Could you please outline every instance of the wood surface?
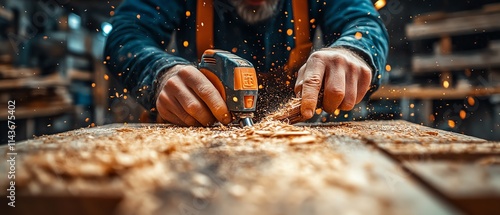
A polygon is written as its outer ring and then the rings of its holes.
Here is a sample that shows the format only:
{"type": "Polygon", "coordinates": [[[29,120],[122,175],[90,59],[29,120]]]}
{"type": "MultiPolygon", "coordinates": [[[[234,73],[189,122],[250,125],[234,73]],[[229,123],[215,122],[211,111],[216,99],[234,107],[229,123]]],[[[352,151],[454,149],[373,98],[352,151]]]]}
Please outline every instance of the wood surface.
{"type": "Polygon", "coordinates": [[[495,41],[491,48],[483,50],[477,51],[472,51],[460,53],[441,54],[427,55],[417,55],[412,58],[412,69],[413,73],[418,74],[441,71],[446,70],[462,70],[465,68],[482,69],[486,69],[500,66],[500,53],[499,42],[495,41]]]}
{"type": "Polygon", "coordinates": [[[384,85],[379,88],[369,99],[376,100],[391,100],[404,98],[430,100],[466,99],[469,96],[479,97],[500,94],[500,86],[490,87],[475,87],[453,88],[433,87],[411,86],[398,86],[384,85]]]}
{"type": "MultiPolygon", "coordinates": [[[[47,87],[66,86],[70,85],[68,81],[63,79],[57,72],[53,74],[41,77],[33,76],[25,78],[11,79],[0,79],[0,90],[13,90],[27,88],[37,89],[47,87]]],[[[32,70],[27,70],[30,71],[32,70]]]]}
{"type": "Polygon", "coordinates": [[[414,142],[386,142],[369,138],[368,142],[376,146],[397,163],[402,164],[403,169],[435,194],[455,206],[463,212],[467,214],[497,214],[500,208],[498,202],[500,202],[500,142],[488,142],[480,139],[462,138],[441,138],[441,134],[430,131],[429,135],[435,135],[437,140],[421,140],[414,142]]]}
{"type": "MultiPolygon", "coordinates": [[[[35,138],[17,145],[18,159],[16,180],[19,202],[17,214],[152,214],[389,214],[453,214],[483,212],[492,212],[477,204],[478,199],[491,200],[492,193],[496,195],[498,179],[496,169],[491,169],[491,153],[496,154],[499,143],[490,143],[481,139],[434,129],[401,121],[357,122],[321,124],[305,126],[301,124],[293,126],[276,122],[262,122],[251,128],[227,127],[219,126],[208,128],[183,128],[167,125],[137,124],[116,124],[94,128],[76,130],[59,134],[35,138]],[[445,183],[465,179],[474,192],[470,195],[462,189],[454,190],[435,182],[439,178],[427,176],[450,166],[464,165],[469,169],[442,176],[445,183]],[[443,165],[443,160],[427,159],[426,154],[449,153],[453,154],[468,153],[472,150],[479,154],[474,161],[469,160],[449,159],[443,165]],[[491,185],[465,173],[470,170],[491,174],[491,185]],[[398,154],[413,153],[418,159],[403,160],[398,154]],[[408,166],[409,161],[418,163],[414,169],[408,166]],[[463,144],[478,144],[476,149],[463,144]],[[491,148],[490,154],[480,157],[491,148]]],[[[3,177],[0,181],[2,192],[6,182],[3,177]]],[[[5,162],[0,164],[0,172],[7,168],[5,162]]],[[[496,205],[486,204],[492,209],[500,209],[496,205]]],[[[5,155],[7,148],[2,146],[0,152],[5,155]]],[[[6,204],[0,205],[3,212],[6,204]]]]}
{"type": "Polygon", "coordinates": [[[434,38],[438,38],[444,35],[449,36],[483,33],[484,32],[491,32],[500,30],[500,13],[497,11],[490,12],[478,11],[473,12],[459,13],[446,15],[441,13],[436,13],[436,15],[431,15],[429,20],[417,20],[417,22],[410,24],[406,26],[406,34],[409,40],[413,40],[434,38]]]}

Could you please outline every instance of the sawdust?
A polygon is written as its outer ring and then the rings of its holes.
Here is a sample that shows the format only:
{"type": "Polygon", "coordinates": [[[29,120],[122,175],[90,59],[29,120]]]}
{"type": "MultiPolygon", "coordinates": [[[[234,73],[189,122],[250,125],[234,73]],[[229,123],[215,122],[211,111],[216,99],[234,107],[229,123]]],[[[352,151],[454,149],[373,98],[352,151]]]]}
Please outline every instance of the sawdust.
{"type": "Polygon", "coordinates": [[[278,121],[293,124],[301,121],[302,119],[300,111],[302,98],[292,98],[281,108],[270,114],[264,118],[264,121],[278,121]]]}
{"type": "MultiPolygon", "coordinates": [[[[359,164],[355,165],[346,161],[343,154],[332,149],[331,142],[342,144],[359,143],[362,138],[385,138],[390,132],[397,132],[414,138],[429,137],[426,130],[410,129],[395,123],[388,128],[385,123],[373,123],[368,127],[354,123],[332,124],[326,127],[300,127],[277,121],[265,120],[252,127],[230,127],[190,128],[158,125],[152,126],[130,126],[84,129],[53,135],[40,137],[22,144],[18,152],[16,183],[19,195],[42,195],[52,194],[77,196],[88,195],[100,196],[113,195],[123,196],[123,200],[116,214],[153,214],[159,211],[163,214],[179,214],[179,205],[190,204],[195,199],[202,199],[217,207],[217,212],[204,211],[208,214],[230,214],[235,211],[247,214],[261,213],[265,209],[267,214],[296,214],[305,208],[314,208],[320,210],[319,214],[328,214],[332,211],[345,212],[345,203],[362,201],[365,206],[353,209],[356,213],[389,214],[387,206],[388,198],[384,180],[352,173],[359,164]],[[334,198],[337,204],[330,204],[334,198]]],[[[0,181],[0,187],[7,187],[7,181],[3,177],[0,181]]],[[[439,133],[439,137],[446,139],[446,135],[439,133]]],[[[0,170],[7,164],[1,163],[0,170]]]]}
{"type": "MultiPolygon", "coordinates": [[[[95,195],[118,194],[128,197],[138,195],[148,195],[159,189],[168,189],[174,187],[181,187],[190,191],[192,195],[199,197],[206,195],[206,191],[195,187],[205,184],[206,179],[201,180],[199,175],[192,184],[176,183],[184,180],[185,174],[196,174],[195,167],[201,156],[205,160],[216,160],[221,156],[235,158],[257,153],[268,159],[290,151],[296,152],[301,150],[300,145],[305,144],[309,145],[322,143],[325,138],[324,133],[303,127],[297,127],[274,121],[268,121],[257,124],[253,127],[227,127],[223,126],[207,128],[188,128],[168,126],[128,127],[114,128],[77,130],[65,133],[41,137],[28,141],[25,147],[19,151],[21,155],[18,162],[17,187],[21,195],[36,195],[54,193],[69,195],[95,195]]],[[[248,168],[248,172],[257,171],[251,166],[243,165],[238,168],[248,168]]],[[[233,193],[244,192],[236,188],[231,188],[233,193]]],[[[6,180],[1,180],[1,186],[6,187],[6,180]]],[[[332,152],[330,158],[339,157],[332,152]]]]}

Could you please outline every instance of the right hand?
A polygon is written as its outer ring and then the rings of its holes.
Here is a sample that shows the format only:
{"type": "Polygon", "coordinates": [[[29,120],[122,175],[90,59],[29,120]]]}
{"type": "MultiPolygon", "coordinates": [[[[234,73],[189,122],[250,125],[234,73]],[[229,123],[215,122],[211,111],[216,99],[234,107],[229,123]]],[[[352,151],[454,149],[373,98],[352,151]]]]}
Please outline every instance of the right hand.
{"type": "Polygon", "coordinates": [[[224,124],[228,124],[232,121],[232,117],[223,98],[213,84],[195,67],[188,65],[176,65],[168,70],[161,78],[160,87],[160,92],[156,101],[156,108],[161,118],[171,123],[184,126],[208,126],[213,124],[218,121],[224,124]]]}

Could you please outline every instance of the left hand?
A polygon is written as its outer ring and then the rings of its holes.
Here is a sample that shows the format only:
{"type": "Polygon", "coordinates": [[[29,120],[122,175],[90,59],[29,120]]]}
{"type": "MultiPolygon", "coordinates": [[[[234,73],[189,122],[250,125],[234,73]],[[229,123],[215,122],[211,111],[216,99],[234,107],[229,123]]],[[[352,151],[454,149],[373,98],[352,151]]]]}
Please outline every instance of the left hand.
{"type": "Polygon", "coordinates": [[[369,66],[363,59],[353,52],[347,49],[337,48],[327,48],[315,52],[310,55],[306,63],[299,69],[296,83],[294,91],[300,97],[302,97],[301,114],[304,120],[312,118],[317,105],[319,92],[323,88],[324,92],[322,106],[326,112],[332,113],[337,109],[348,111],[353,109],[355,105],[361,101],[370,88],[372,77],[372,72],[369,66]]]}

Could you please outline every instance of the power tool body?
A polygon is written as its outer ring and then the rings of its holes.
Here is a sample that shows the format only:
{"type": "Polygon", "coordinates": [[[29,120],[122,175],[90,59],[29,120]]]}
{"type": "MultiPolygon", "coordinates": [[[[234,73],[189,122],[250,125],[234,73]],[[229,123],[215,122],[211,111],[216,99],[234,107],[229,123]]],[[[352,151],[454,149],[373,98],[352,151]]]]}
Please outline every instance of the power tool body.
{"type": "Polygon", "coordinates": [[[258,92],[258,84],[256,72],[254,67],[250,62],[227,51],[210,49],[205,51],[202,57],[198,68],[214,85],[225,101],[229,110],[233,115],[234,119],[242,126],[252,126],[254,114],[256,107],[258,92]]]}

